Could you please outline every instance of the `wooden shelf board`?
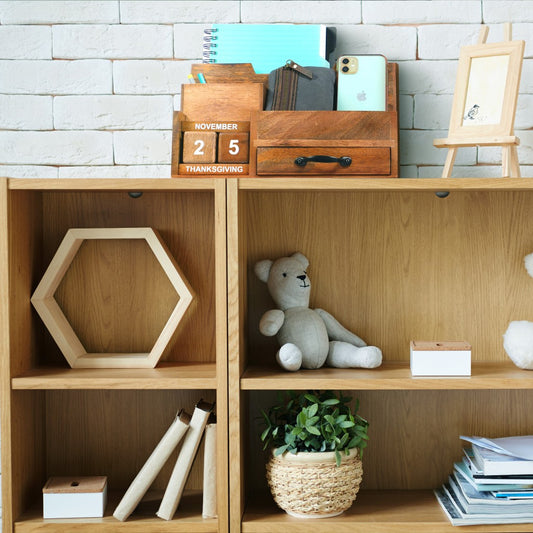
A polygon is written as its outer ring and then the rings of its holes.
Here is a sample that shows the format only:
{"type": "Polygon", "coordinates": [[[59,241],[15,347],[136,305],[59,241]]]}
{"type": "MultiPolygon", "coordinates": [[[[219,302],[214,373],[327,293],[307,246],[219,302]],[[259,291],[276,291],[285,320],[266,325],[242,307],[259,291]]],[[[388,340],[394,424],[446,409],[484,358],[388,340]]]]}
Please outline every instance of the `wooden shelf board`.
{"type": "Polygon", "coordinates": [[[59,389],[216,389],[216,370],[215,363],[189,363],[185,364],[171,363],[162,363],[153,369],[87,369],[53,368],[43,367],[30,370],[19,376],[12,378],[12,388],[16,390],[59,389]]]}
{"type": "Polygon", "coordinates": [[[13,524],[15,533],[32,533],[36,532],[65,533],[84,533],[126,531],[134,533],[165,532],[198,533],[214,533],[218,531],[218,519],[203,519],[201,515],[201,508],[202,504],[201,493],[185,494],[174,518],[169,521],[158,518],[155,514],[159,506],[160,498],[147,502],[141,502],[138,509],[124,522],[117,521],[112,514],[122,495],[116,494],[110,495],[104,518],[72,519],[42,519],[42,504],[36,505],[13,524]]]}
{"type": "Polygon", "coordinates": [[[76,179],[42,179],[8,178],[8,188],[12,190],[67,190],[71,191],[80,190],[123,190],[127,191],[158,190],[191,190],[215,190],[216,179],[212,177],[197,177],[193,178],[174,178],[152,179],[104,179],[98,178],[76,179]]]}
{"type": "Polygon", "coordinates": [[[409,363],[403,362],[386,363],[376,369],[347,369],[325,368],[314,370],[301,370],[297,372],[285,372],[278,367],[252,366],[246,369],[241,377],[241,390],[294,390],[317,389],[356,390],[440,390],[533,389],[533,372],[522,370],[510,363],[472,363],[472,377],[411,377],[409,363]]]}
{"type": "Polygon", "coordinates": [[[310,177],[240,178],[238,184],[239,188],[243,190],[300,190],[304,191],[321,190],[333,191],[337,190],[354,191],[424,191],[434,192],[439,191],[488,191],[492,190],[513,191],[522,191],[533,190],[533,178],[417,178],[386,178],[358,177],[344,178],[323,176],[311,178],[310,177]]]}
{"type": "MultiPolygon", "coordinates": [[[[338,533],[388,533],[393,531],[397,533],[449,533],[457,530],[448,520],[431,490],[416,490],[410,491],[386,490],[384,491],[361,491],[351,508],[339,516],[325,519],[300,519],[289,516],[274,505],[271,495],[253,498],[246,507],[242,524],[242,533],[269,533],[273,531],[291,531],[291,533],[324,533],[334,531],[338,533]]],[[[466,526],[467,531],[500,532],[531,532],[532,524],[499,525],[466,526]]]]}

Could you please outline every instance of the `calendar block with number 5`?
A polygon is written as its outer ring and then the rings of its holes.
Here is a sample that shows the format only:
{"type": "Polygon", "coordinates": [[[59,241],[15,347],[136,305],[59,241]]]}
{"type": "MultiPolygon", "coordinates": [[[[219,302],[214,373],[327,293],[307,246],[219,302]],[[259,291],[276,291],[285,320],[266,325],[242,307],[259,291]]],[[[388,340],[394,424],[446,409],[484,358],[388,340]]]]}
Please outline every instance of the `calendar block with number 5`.
{"type": "Polygon", "coordinates": [[[249,158],[249,134],[244,132],[220,132],[218,140],[218,163],[247,163],[249,158]]]}
{"type": "Polygon", "coordinates": [[[214,163],[216,160],[216,141],[217,134],[214,132],[205,132],[187,131],[183,133],[183,154],[182,159],[184,163],[214,163]]]}

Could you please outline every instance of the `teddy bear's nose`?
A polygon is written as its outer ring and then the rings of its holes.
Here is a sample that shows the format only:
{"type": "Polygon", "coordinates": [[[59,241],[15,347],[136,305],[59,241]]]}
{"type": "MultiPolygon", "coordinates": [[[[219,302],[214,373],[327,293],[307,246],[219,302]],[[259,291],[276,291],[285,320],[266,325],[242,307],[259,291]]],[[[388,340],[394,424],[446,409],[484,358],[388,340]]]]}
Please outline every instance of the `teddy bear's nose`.
{"type": "Polygon", "coordinates": [[[297,276],[297,278],[303,281],[306,279],[306,275],[299,275],[301,276],[297,276]]]}

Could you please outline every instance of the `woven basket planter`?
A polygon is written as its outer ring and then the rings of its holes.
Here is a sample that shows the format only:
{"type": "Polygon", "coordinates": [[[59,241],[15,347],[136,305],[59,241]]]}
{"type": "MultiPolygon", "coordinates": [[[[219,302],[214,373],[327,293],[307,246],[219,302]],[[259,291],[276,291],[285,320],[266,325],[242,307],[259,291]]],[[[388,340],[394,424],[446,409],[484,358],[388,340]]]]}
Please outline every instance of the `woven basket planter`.
{"type": "Polygon", "coordinates": [[[356,498],[362,478],[362,464],[357,449],[353,449],[348,456],[341,452],[341,465],[336,467],[335,452],[300,452],[296,454],[287,453],[277,456],[273,454],[266,466],[266,476],[273,497],[278,506],[289,514],[301,518],[324,518],[339,515],[350,507],[356,498]]]}

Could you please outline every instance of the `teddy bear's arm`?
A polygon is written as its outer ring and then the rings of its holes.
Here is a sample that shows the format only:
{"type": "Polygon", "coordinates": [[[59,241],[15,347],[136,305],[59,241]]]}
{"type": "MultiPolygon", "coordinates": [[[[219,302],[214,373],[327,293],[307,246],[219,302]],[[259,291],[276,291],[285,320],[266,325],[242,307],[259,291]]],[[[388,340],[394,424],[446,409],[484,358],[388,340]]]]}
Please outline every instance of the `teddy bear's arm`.
{"type": "Polygon", "coordinates": [[[265,312],[260,321],[259,325],[259,329],[262,334],[266,336],[273,336],[277,334],[284,322],[285,315],[284,312],[278,309],[268,310],[270,311],[265,312]]]}
{"type": "Polygon", "coordinates": [[[362,347],[367,346],[363,340],[340,324],[331,314],[321,309],[315,309],[315,311],[323,320],[330,340],[346,342],[358,347],[362,347]]]}

